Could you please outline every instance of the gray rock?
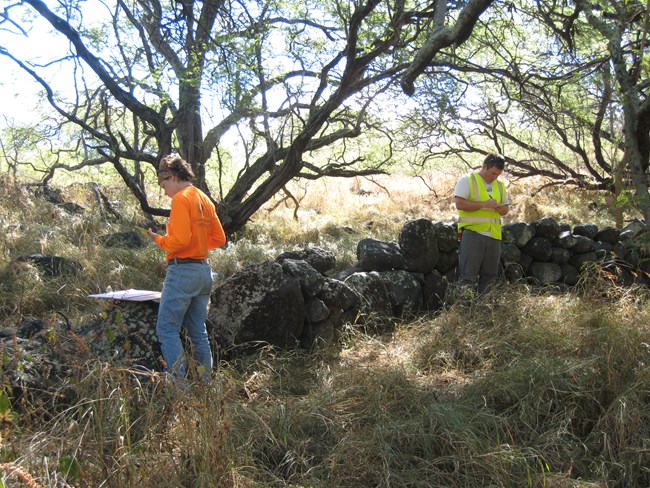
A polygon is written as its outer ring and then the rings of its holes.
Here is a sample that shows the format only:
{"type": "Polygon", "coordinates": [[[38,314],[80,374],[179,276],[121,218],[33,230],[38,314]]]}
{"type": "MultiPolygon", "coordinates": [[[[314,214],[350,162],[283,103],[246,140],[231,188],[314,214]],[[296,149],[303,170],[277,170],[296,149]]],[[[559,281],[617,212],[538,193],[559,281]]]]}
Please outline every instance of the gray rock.
{"type": "Polygon", "coordinates": [[[521,251],[519,247],[513,242],[503,242],[501,248],[501,260],[504,264],[515,263],[519,263],[521,256],[521,251]]]}
{"type": "Polygon", "coordinates": [[[425,310],[434,311],[441,309],[445,302],[448,286],[449,284],[446,278],[440,273],[434,270],[433,272],[425,274],[423,277],[422,289],[423,301],[423,306],[425,310]]]}
{"type": "Polygon", "coordinates": [[[552,252],[552,246],[551,242],[547,237],[535,236],[522,248],[523,253],[533,258],[534,261],[547,262],[551,258],[552,252]]]}
{"type": "Polygon", "coordinates": [[[510,263],[505,266],[504,271],[504,275],[507,281],[511,283],[521,280],[526,276],[524,271],[521,265],[517,263],[510,263]]]}
{"type": "Polygon", "coordinates": [[[598,227],[594,224],[579,224],[574,226],[573,230],[573,234],[583,236],[588,238],[594,240],[599,231],[598,227]]]}
{"type": "Polygon", "coordinates": [[[162,366],[159,361],[162,352],[155,332],[158,310],[158,303],[153,301],[136,302],[115,300],[104,319],[95,323],[80,327],[77,333],[85,338],[94,356],[113,363],[125,366],[140,365],[152,370],[161,370],[162,366]]]}
{"type": "Polygon", "coordinates": [[[529,268],[533,261],[534,261],[532,257],[527,254],[523,253],[522,252],[521,258],[519,262],[519,264],[523,272],[527,274],[529,268]]]}
{"type": "Polygon", "coordinates": [[[312,247],[298,251],[290,251],[280,254],[276,259],[277,262],[281,263],[286,259],[300,260],[305,261],[311,265],[316,270],[322,274],[326,273],[334,268],[336,264],[336,258],[332,252],[316,247],[312,247]]]}
{"type": "Polygon", "coordinates": [[[299,281],[303,294],[308,297],[313,297],[319,293],[325,283],[325,277],[315,269],[307,262],[303,260],[287,259],[281,260],[281,265],[284,273],[295,278],[299,281]]]}
{"type": "Polygon", "coordinates": [[[583,266],[589,263],[597,261],[598,257],[596,253],[592,251],[578,254],[573,254],[569,260],[569,264],[570,264],[579,270],[582,270],[583,266]]]}
{"type": "Polygon", "coordinates": [[[585,236],[577,235],[575,237],[576,241],[575,245],[571,249],[573,254],[579,254],[588,252],[593,251],[595,247],[595,243],[592,239],[585,236]]]}
{"type": "Polygon", "coordinates": [[[3,327],[0,331],[0,339],[9,338],[14,337],[18,335],[18,330],[14,327],[3,327]]]}
{"type": "Polygon", "coordinates": [[[331,320],[327,319],[320,322],[310,324],[306,326],[301,339],[301,346],[306,349],[312,349],[318,346],[325,346],[332,343],[336,338],[336,326],[331,320]]]}
{"type": "Polygon", "coordinates": [[[561,231],[559,223],[555,219],[551,217],[545,217],[536,221],[532,224],[535,230],[535,236],[542,237],[552,241],[558,237],[561,231]]]}
{"type": "Polygon", "coordinates": [[[443,274],[447,273],[458,266],[458,250],[452,250],[454,251],[440,253],[438,263],[436,267],[436,270],[443,274]]]}
{"type": "Polygon", "coordinates": [[[571,256],[571,252],[567,249],[559,247],[552,247],[551,251],[551,255],[549,261],[556,264],[561,265],[568,263],[571,256]]]}
{"type": "Polygon", "coordinates": [[[626,253],[627,252],[627,248],[623,242],[619,241],[612,246],[612,252],[617,256],[622,259],[626,253]]]}
{"type": "Polygon", "coordinates": [[[393,316],[398,317],[414,313],[422,309],[423,305],[422,283],[414,276],[414,274],[404,270],[389,271],[379,272],[377,273],[384,282],[391,301],[391,311],[393,316]]]}
{"type": "Polygon", "coordinates": [[[370,238],[360,240],[357,246],[357,257],[361,268],[365,271],[384,271],[396,269],[404,269],[404,258],[397,243],[393,242],[385,242],[370,238]]]}
{"type": "Polygon", "coordinates": [[[562,274],[562,282],[570,286],[573,286],[577,284],[579,276],[579,270],[574,266],[569,264],[565,264],[561,266],[562,274]]]}
{"type": "Polygon", "coordinates": [[[29,318],[22,322],[16,333],[17,336],[25,339],[30,339],[32,338],[45,329],[45,323],[39,319],[29,318]]]}
{"type": "Polygon", "coordinates": [[[548,262],[533,262],[528,270],[529,275],[537,281],[543,284],[548,284],[560,281],[562,274],[562,270],[559,264],[548,262]]]}
{"type": "Polygon", "coordinates": [[[552,242],[554,246],[566,249],[571,249],[575,246],[577,242],[577,238],[569,231],[562,231],[558,237],[552,242]]]}
{"type": "Polygon", "coordinates": [[[47,404],[51,399],[58,403],[66,393],[73,364],[78,365],[92,358],[83,340],[64,323],[57,321],[48,325],[47,329],[29,339],[13,336],[0,338],[0,348],[3,354],[2,378],[5,389],[16,406],[24,402],[30,405],[47,404]]]}
{"type": "Polygon", "coordinates": [[[603,241],[594,241],[594,251],[598,252],[599,251],[603,251],[607,254],[611,253],[613,249],[613,245],[607,242],[603,241]]]}
{"type": "Polygon", "coordinates": [[[340,281],[345,281],[346,278],[351,275],[358,272],[363,272],[364,270],[358,263],[354,266],[340,271],[333,275],[333,278],[340,281]]]}
{"type": "Polygon", "coordinates": [[[327,307],[331,309],[347,310],[358,308],[361,302],[361,298],[356,291],[343,281],[330,278],[326,278],[324,285],[318,294],[317,297],[324,302],[327,307]]]}
{"type": "Polygon", "coordinates": [[[410,220],[403,226],[399,234],[398,240],[399,248],[404,259],[404,269],[415,272],[426,273],[434,270],[438,262],[439,257],[436,230],[432,222],[428,219],[410,220]]]}
{"type": "Polygon", "coordinates": [[[299,280],[283,273],[282,266],[275,262],[266,261],[248,267],[233,275],[216,288],[212,295],[212,306],[209,313],[208,331],[215,341],[227,345],[242,345],[257,342],[264,342],[280,347],[294,346],[301,336],[305,318],[305,306],[299,280]]]}
{"type": "Polygon", "coordinates": [[[312,298],[305,302],[306,309],[306,313],[310,323],[320,322],[328,318],[330,314],[330,311],[323,301],[317,298],[312,298]]]}
{"type": "Polygon", "coordinates": [[[517,223],[507,224],[502,227],[502,236],[503,242],[514,242],[519,248],[523,248],[528,242],[531,239],[535,236],[535,229],[531,224],[524,222],[515,222],[517,223]]]}
{"type": "Polygon", "coordinates": [[[436,222],[434,226],[437,239],[437,244],[438,250],[442,253],[447,253],[456,251],[458,248],[457,229],[457,225],[454,223],[436,222]]]}
{"type": "Polygon", "coordinates": [[[600,230],[599,230],[597,234],[592,238],[596,241],[600,241],[608,243],[613,246],[619,241],[620,237],[620,231],[613,227],[606,227],[600,230]]]}
{"type": "Polygon", "coordinates": [[[635,237],[648,228],[644,222],[639,220],[634,220],[623,228],[620,235],[620,240],[626,241],[635,237]]]}
{"type": "Polygon", "coordinates": [[[385,316],[389,316],[392,314],[391,297],[384,281],[377,272],[361,272],[353,274],[346,278],[345,284],[355,291],[360,298],[360,310],[367,314],[378,313],[385,316]]]}

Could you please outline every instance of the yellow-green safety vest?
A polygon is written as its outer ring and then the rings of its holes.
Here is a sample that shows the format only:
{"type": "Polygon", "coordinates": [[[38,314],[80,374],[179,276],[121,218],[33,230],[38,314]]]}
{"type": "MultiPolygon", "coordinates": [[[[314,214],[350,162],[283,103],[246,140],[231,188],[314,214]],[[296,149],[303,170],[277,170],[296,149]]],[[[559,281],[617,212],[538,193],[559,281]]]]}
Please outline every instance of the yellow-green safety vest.
{"type": "MultiPolygon", "coordinates": [[[[485,208],[474,211],[459,210],[458,230],[467,229],[480,233],[489,233],[492,238],[499,240],[502,238],[501,223],[501,216],[494,210],[485,208]]],[[[469,201],[486,201],[491,198],[487,191],[484,180],[479,175],[477,171],[468,175],[469,186],[470,188],[469,201]]],[[[500,203],[504,203],[505,193],[503,183],[495,179],[496,186],[493,183],[492,192],[492,198],[500,203]]]]}

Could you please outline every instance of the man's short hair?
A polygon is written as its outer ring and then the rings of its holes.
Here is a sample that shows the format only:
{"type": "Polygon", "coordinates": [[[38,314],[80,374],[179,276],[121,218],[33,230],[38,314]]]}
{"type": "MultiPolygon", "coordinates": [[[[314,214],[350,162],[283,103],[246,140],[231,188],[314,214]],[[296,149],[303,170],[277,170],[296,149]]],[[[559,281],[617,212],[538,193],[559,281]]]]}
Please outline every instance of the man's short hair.
{"type": "Polygon", "coordinates": [[[488,168],[496,167],[501,170],[503,170],[505,166],[505,157],[499,154],[494,154],[492,153],[487,155],[484,161],[484,165],[488,168]]]}

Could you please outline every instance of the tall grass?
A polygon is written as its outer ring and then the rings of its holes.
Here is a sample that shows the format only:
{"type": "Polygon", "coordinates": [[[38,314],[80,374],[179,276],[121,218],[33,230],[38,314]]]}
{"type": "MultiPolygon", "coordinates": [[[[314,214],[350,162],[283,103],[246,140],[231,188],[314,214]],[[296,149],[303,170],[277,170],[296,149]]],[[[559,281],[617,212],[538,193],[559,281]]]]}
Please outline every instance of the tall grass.
{"type": "Polygon", "coordinates": [[[220,364],[211,386],[196,386],[190,393],[176,392],[172,401],[161,376],[94,363],[86,364],[67,386],[67,401],[50,405],[40,419],[18,410],[19,418],[5,428],[4,460],[26,468],[45,486],[65,486],[63,480],[76,486],[231,486],[398,487],[555,486],[648,487],[648,441],[650,437],[649,378],[650,310],[646,290],[633,296],[622,290],[616,301],[587,294],[557,295],[553,290],[532,292],[523,285],[497,291],[482,305],[452,309],[397,326],[390,335],[369,335],[350,328],[341,342],[311,353],[268,349],[220,364]]]}
{"type": "MultiPolygon", "coordinates": [[[[1,465],[6,487],[21,473],[46,487],[466,487],[645,487],[650,485],[650,297],[647,290],[617,288],[595,271],[585,276],[571,294],[519,284],[504,286],[476,303],[452,307],[410,322],[388,321],[346,326],[338,342],[310,352],[267,349],[219,363],[211,385],[195,385],[189,392],[173,390],[159,374],[92,361],[76,365],[72,376],[53,393],[22,397],[22,403],[11,403],[12,393],[7,384],[0,393],[1,465]]],[[[63,312],[77,325],[101,312],[101,305],[86,297],[109,286],[158,289],[164,273],[161,254],[152,246],[141,249],[106,249],[97,240],[105,232],[131,229],[133,217],[116,223],[91,208],[87,214],[70,216],[10,185],[0,185],[3,203],[21,195],[18,205],[7,205],[0,240],[0,316],[3,326],[18,324],[27,317],[63,312]],[[84,265],[83,275],[46,279],[32,265],[15,265],[16,256],[42,251],[75,259],[84,265]]],[[[449,181],[434,193],[382,182],[388,192],[368,183],[369,196],[358,193],[368,182],[358,181],[354,193],[344,187],[326,189],[333,201],[306,195],[297,214],[292,207],[261,213],[224,249],[210,257],[222,280],[250,262],[273,258],[282,251],[314,244],[331,249],[344,266],[355,261],[356,241],[367,236],[393,240],[406,219],[424,216],[445,221],[453,217],[449,181]]],[[[536,207],[552,208],[550,201],[536,196],[536,207]]],[[[513,196],[523,201],[525,192],[513,187],[513,196]]]]}

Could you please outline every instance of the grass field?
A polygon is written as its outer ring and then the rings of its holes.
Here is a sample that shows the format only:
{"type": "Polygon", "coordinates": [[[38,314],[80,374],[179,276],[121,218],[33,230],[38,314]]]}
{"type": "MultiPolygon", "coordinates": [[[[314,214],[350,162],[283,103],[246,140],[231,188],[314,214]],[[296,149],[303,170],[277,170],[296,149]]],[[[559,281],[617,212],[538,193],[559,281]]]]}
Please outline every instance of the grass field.
{"type": "MultiPolygon", "coordinates": [[[[264,349],[250,355],[220,362],[212,386],[176,393],[176,400],[170,403],[160,378],[98,363],[85,363],[60,392],[41,403],[16,405],[5,402],[12,395],[6,384],[0,398],[3,486],[86,487],[580,487],[650,487],[650,298],[646,289],[618,289],[596,272],[586,275],[570,294],[518,284],[500,287],[482,302],[448,309],[407,322],[388,320],[346,327],[338,342],[311,352],[264,349]]],[[[159,289],[164,272],[161,253],[150,247],[143,250],[106,249],[98,243],[98,235],[132,228],[139,218],[120,189],[105,189],[126,218],[122,222],[100,215],[86,186],[65,187],[65,197],[86,207],[86,213],[74,216],[35,197],[6,179],[0,187],[0,266],[0,324],[7,328],[27,318],[63,313],[78,325],[101,313],[101,305],[86,296],[108,286],[159,289]],[[38,252],[72,257],[84,264],[85,273],[74,280],[45,279],[30,268],[10,265],[17,256],[38,252]]],[[[298,211],[290,201],[270,202],[225,250],[215,252],[210,260],[222,279],[253,262],[273,258],[283,251],[315,244],[333,251],[341,268],[354,264],[356,243],[367,236],[394,240],[405,220],[422,217],[447,221],[456,217],[451,201],[457,174],[442,174],[425,182],[405,177],[313,183],[306,189],[297,185],[290,190],[300,204],[298,211]]],[[[531,221],[549,214],[564,223],[611,224],[614,220],[607,202],[592,194],[558,189],[535,194],[536,184],[511,181],[510,192],[515,205],[509,219],[531,221]]]]}

